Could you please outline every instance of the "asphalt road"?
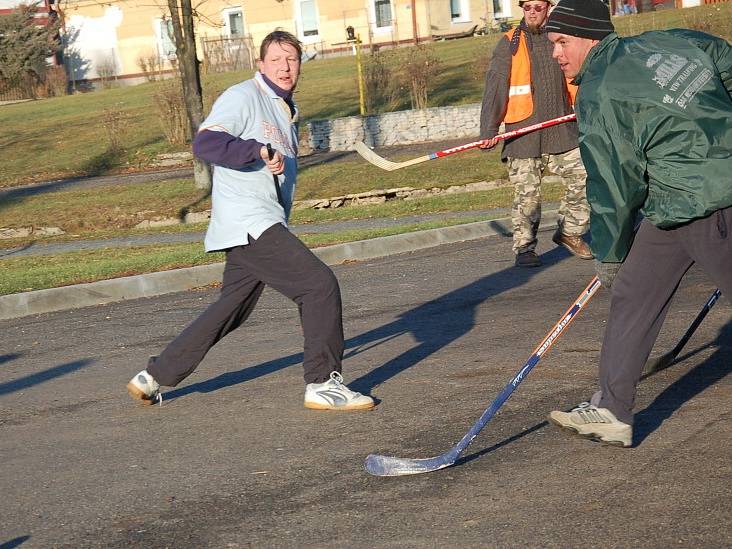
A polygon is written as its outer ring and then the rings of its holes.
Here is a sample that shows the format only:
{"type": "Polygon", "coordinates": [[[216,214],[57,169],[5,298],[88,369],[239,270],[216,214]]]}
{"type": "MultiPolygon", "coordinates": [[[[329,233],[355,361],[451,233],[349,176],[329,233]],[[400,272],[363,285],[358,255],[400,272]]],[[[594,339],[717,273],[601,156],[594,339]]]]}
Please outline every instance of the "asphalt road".
{"type": "MultiPolygon", "coordinates": [[[[731,484],[732,306],[724,297],[711,311],[673,367],[642,382],[638,395],[635,446],[629,450],[607,447],[564,435],[544,422],[550,409],[566,409],[587,398],[595,388],[596,366],[608,303],[607,291],[601,290],[452,468],[416,477],[376,478],[363,472],[363,458],[373,452],[409,457],[430,457],[444,452],[462,436],[515,373],[592,277],[592,265],[551,246],[549,233],[542,233],[540,249],[547,266],[530,271],[513,268],[509,238],[497,237],[335,267],[343,291],[347,352],[343,373],[353,387],[380,400],[375,411],[355,413],[316,412],[302,408],[301,334],[294,304],[268,290],[248,323],[219,344],[190,378],[166,393],[163,407],[141,407],[127,398],[125,383],[217,295],[214,288],[0,322],[0,495],[0,547],[401,547],[730,547],[731,484]]],[[[705,274],[693,270],[682,283],[654,353],[671,349],[714,289],[705,274]]]]}

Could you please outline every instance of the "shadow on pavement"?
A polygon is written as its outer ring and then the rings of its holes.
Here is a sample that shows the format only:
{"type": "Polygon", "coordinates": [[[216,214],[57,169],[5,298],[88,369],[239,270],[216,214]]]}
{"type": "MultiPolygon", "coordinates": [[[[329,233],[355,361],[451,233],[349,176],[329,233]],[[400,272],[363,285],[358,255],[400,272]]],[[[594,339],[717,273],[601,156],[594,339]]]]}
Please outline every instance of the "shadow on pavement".
{"type": "Polygon", "coordinates": [[[10,353],[6,354],[0,355],[0,364],[14,360],[15,360],[23,356],[23,353],[10,353]]]}
{"type": "Polygon", "coordinates": [[[20,253],[28,250],[32,248],[36,243],[36,241],[33,241],[20,247],[8,249],[2,249],[0,252],[0,257],[8,257],[14,254],[20,253]]]}
{"type": "Polygon", "coordinates": [[[17,537],[6,542],[0,543],[0,549],[13,549],[19,546],[31,538],[28,534],[24,536],[17,537]]]}
{"type": "Polygon", "coordinates": [[[93,359],[83,359],[59,365],[37,373],[26,376],[16,380],[0,384],[0,396],[25,389],[68,374],[88,366],[96,361],[93,359]]]}
{"type": "Polygon", "coordinates": [[[547,421],[543,421],[517,434],[511,436],[491,446],[458,459],[453,466],[458,466],[469,462],[479,458],[498,449],[537,431],[549,425],[547,421]]]}
{"type": "MultiPolygon", "coordinates": [[[[708,359],[685,374],[660,393],[649,406],[634,416],[634,436],[633,447],[638,446],[667,419],[685,403],[708,388],[726,377],[732,370],[732,320],[720,330],[719,336],[710,344],[719,347],[708,359]]],[[[697,351],[687,354],[683,359],[693,356],[697,351]]]]}
{"type": "MultiPolygon", "coordinates": [[[[523,285],[543,269],[524,269],[512,267],[487,276],[472,283],[419,306],[401,315],[398,320],[349,340],[348,345],[363,345],[374,341],[409,333],[418,341],[417,345],[365,375],[348,384],[352,389],[367,394],[375,387],[399,373],[411,367],[469,332],[475,326],[475,317],[478,306],[490,298],[523,285]]],[[[569,253],[556,247],[541,256],[544,265],[548,267],[568,257],[569,253]]]]}
{"type": "MultiPolygon", "coordinates": [[[[369,349],[405,334],[411,334],[417,341],[417,345],[359,378],[348,383],[349,387],[367,395],[378,385],[413,366],[469,332],[474,327],[477,307],[488,299],[524,284],[543,269],[523,269],[511,267],[482,278],[472,283],[412,309],[403,314],[395,321],[347,340],[345,358],[351,358],[369,349]]],[[[175,389],[165,393],[166,401],[195,392],[206,393],[254,379],[300,363],[304,356],[299,353],[233,372],[228,372],[211,379],[175,389]]],[[[544,265],[548,267],[571,256],[566,250],[555,248],[541,256],[544,265]]]]}
{"type": "Polygon", "coordinates": [[[297,354],[284,357],[232,372],[228,372],[211,379],[171,390],[164,393],[164,398],[166,402],[192,393],[208,393],[220,389],[249,381],[275,372],[297,364],[302,363],[303,357],[302,352],[297,354]]]}

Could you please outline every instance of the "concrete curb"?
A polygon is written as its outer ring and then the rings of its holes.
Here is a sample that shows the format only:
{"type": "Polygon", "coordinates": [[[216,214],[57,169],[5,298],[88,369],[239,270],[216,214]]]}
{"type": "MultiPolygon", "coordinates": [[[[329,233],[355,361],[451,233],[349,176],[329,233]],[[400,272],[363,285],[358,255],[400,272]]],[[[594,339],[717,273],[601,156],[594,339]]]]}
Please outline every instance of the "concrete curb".
{"type": "MultiPolygon", "coordinates": [[[[0,320],[140,298],[187,290],[219,282],[222,276],[224,263],[158,272],[43,290],[0,296],[0,320]]],[[[360,261],[495,235],[509,236],[511,232],[510,217],[496,220],[483,221],[347,243],[313,249],[314,253],[330,266],[348,261],[360,261]]],[[[557,211],[544,212],[540,231],[556,227],[557,211]]]]}

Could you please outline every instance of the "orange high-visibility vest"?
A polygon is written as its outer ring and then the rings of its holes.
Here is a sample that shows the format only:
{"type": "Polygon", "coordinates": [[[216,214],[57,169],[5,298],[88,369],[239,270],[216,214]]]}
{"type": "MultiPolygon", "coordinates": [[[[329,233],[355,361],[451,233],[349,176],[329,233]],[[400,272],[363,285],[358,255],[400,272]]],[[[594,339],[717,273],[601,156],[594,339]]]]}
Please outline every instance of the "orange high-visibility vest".
{"type": "MultiPolygon", "coordinates": [[[[528,118],[533,113],[533,105],[531,79],[531,67],[529,53],[523,33],[521,33],[517,52],[512,58],[509,86],[509,95],[507,109],[503,122],[514,123],[528,118]]],[[[577,91],[577,86],[571,84],[567,78],[567,89],[571,105],[574,105],[575,98],[577,91]]],[[[515,28],[505,33],[506,38],[511,41],[515,28]]]]}

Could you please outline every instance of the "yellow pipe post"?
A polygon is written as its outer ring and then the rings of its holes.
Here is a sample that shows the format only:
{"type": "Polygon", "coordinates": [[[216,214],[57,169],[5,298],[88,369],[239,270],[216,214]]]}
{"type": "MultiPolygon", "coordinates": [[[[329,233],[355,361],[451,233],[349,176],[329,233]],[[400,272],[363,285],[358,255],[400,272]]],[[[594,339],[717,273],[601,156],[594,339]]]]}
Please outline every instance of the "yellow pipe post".
{"type": "Polygon", "coordinates": [[[363,74],[361,60],[361,50],[360,46],[361,44],[360,33],[356,37],[356,54],[358,77],[360,112],[361,116],[366,116],[365,98],[364,87],[363,74]]]}

